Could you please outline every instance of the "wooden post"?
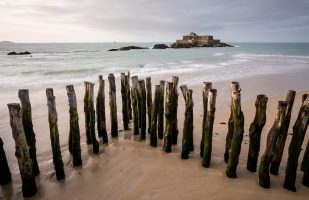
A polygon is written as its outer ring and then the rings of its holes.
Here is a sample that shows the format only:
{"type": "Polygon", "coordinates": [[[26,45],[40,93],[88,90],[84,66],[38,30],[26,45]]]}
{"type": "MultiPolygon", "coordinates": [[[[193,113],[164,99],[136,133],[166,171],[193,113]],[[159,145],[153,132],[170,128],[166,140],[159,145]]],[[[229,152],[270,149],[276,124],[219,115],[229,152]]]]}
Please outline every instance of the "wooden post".
{"type": "Polygon", "coordinates": [[[138,87],[138,78],[137,76],[133,76],[132,79],[132,83],[131,96],[132,102],[133,120],[133,131],[134,135],[139,135],[139,115],[138,98],[139,100],[138,94],[139,96],[138,87]]]}
{"type": "Polygon", "coordinates": [[[265,95],[260,94],[262,95],[258,95],[255,104],[256,110],[254,119],[250,126],[249,133],[250,141],[248,155],[247,165],[247,169],[252,172],[256,172],[257,165],[260,147],[260,143],[261,133],[266,122],[266,111],[268,99],[269,98],[265,95]]]}
{"type": "Polygon", "coordinates": [[[298,164],[298,160],[301,150],[302,145],[306,132],[308,126],[309,118],[309,99],[302,104],[302,105],[299,111],[299,113],[296,121],[293,127],[293,133],[291,141],[289,147],[288,155],[288,159],[287,163],[286,170],[284,185],[285,188],[292,191],[296,191],[295,183],[296,179],[296,173],[298,164]]]}
{"type": "Polygon", "coordinates": [[[280,133],[282,131],[284,118],[287,108],[287,102],[283,101],[279,101],[279,103],[275,120],[273,125],[268,134],[265,152],[261,158],[261,161],[258,170],[259,179],[259,183],[262,187],[267,188],[271,187],[270,186],[269,166],[271,162],[275,149],[277,140],[280,133]]]}
{"type": "Polygon", "coordinates": [[[200,144],[200,157],[203,158],[204,150],[204,140],[206,132],[206,121],[208,110],[207,108],[208,104],[208,95],[211,88],[212,90],[212,83],[210,82],[204,82],[203,95],[203,117],[202,132],[202,136],[200,144]]]}
{"type": "Polygon", "coordinates": [[[173,100],[172,108],[173,114],[172,119],[173,117],[172,130],[172,143],[173,145],[177,145],[178,141],[178,132],[179,134],[178,125],[178,121],[177,117],[178,111],[178,94],[179,96],[177,89],[178,87],[179,77],[175,76],[172,77],[173,88],[172,92],[173,100]]]}
{"type": "Polygon", "coordinates": [[[96,102],[96,108],[97,122],[98,136],[103,138],[103,144],[108,144],[108,139],[106,127],[106,123],[105,106],[105,81],[104,81],[102,76],[100,74],[99,79],[99,87],[96,102]]]}
{"type": "Polygon", "coordinates": [[[95,117],[94,100],[94,83],[89,83],[87,86],[89,91],[88,102],[88,107],[90,119],[89,121],[90,123],[90,135],[92,140],[91,142],[93,145],[93,152],[94,154],[98,154],[99,152],[99,143],[96,138],[95,129],[95,117]]]}
{"type": "Polygon", "coordinates": [[[244,117],[243,113],[241,109],[241,96],[240,89],[238,86],[238,91],[234,90],[232,90],[232,106],[231,104],[232,112],[232,120],[234,129],[233,130],[233,135],[230,148],[227,166],[226,169],[226,173],[227,177],[231,178],[235,178],[237,177],[237,173],[236,172],[239,159],[239,155],[241,150],[241,144],[243,139],[244,127],[244,117]]]}
{"type": "Polygon", "coordinates": [[[308,141],[304,154],[303,159],[301,165],[301,171],[305,172],[303,171],[305,171],[305,166],[308,165],[309,165],[309,141],[308,141]]]}
{"type": "MultiPolygon", "coordinates": [[[[303,185],[309,187],[309,157],[308,153],[305,156],[304,154],[304,158],[303,163],[304,163],[303,170],[304,174],[302,182],[303,185]]],[[[305,152],[309,152],[309,139],[307,145],[306,150],[307,151],[305,152]]],[[[308,126],[308,123],[307,124],[308,126]]]]}
{"type": "Polygon", "coordinates": [[[151,119],[152,103],[152,92],[151,81],[151,77],[146,77],[146,87],[147,101],[147,105],[148,121],[148,133],[150,133],[151,129],[151,119]]]}
{"type": "Polygon", "coordinates": [[[155,85],[155,94],[152,109],[152,115],[151,117],[152,121],[151,126],[150,141],[150,145],[154,147],[157,147],[157,128],[158,110],[159,102],[161,91],[160,92],[161,88],[160,85],[155,85]]]}
{"type": "Polygon", "coordinates": [[[232,138],[233,138],[234,126],[232,112],[232,104],[233,99],[232,97],[234,93],[240,92],[240,90],[239,83],[234,81],[234,82],[231,83],[231,111],[228,123],[228,131],[226,137],[226,141],[224,157],[224,161],[227,163],[228,161],[230,150],[232,138]]]}
{"type": "Polygon", "coordinates": [[[71,151],[72,151],[73,163],[74,166],[78,166],[82,165],[81,153],[80,142],[80,136],[79,121],[77,107],[77,102],[75,92],[67,92],[69,105],[70,119],[70,132],[72,148],[71,151]]]}
{"type": "Polygon", "coordinates": [[[147,117],[146,110],[146,92],[145,81],[143,80],[139,80],[140,92],[140,111],[141,115],[140,120],[141,128],[140,135],[140,139],[142,140],[146,139],[146,115],[147,117]]]}
{"type": "MultiPolygon", "coordinates": [[[[68,146],[70,154],[72,155],[72,132],[70,128],[69,132],[68,145],[68,146]]],[[[69,97],[68,93],[73,92],[71,93],[75,93],[74,86],[72,85],[67,85],[66,88],[67,92],[67,96],[69,97]]],[[[71,126],[70,127],[71,129],[71,126]]]]}
{"type": "Polygon", "coordinates": [[[131,102],[131,98],[130,83],[130,73],[128,70],[128,75],[126,75],[127,77],[127,85],[126,83],[127,87],[127,91],[128,105],[129,116],[129,120],[132,120],[132,109],[131,104],[132,106],[131,102]]]}
{"type": "Polygon", "coordinates": [[[87,144],[92,144],[92,140],[90,130],[91,129],[90,126],[91,126],[90,121],[90,116],[89,101],[89,89],[90,82],[84,82],[85,93],[84,96],[84,110],[85,120],[85,124],[86,138],[87,144]]]}
{"type": "Polygon", "coordinates": [[[7,184],[7,183],[11,182],[11,173],[8,164],[5,152],[3,146],[4,143],[3,142],[1,136],[0,139],[0,184],[3,185],[7,184]]]}
{"type": "Polygon", "coordinates": [[[53,89],[51,88],[47,88],[49,89],[46,89],[47,102],[48,110],[48,116],[50,132],[51,145],[52,149],[53,158],[53,162],[56,173],[57,180],[60,180],[65,178],[64,165],[62,159],[60,144],[59,140],[58,121],[58,117],[56,108],[55,97],[53,93],[53,89]]]}
{"type": "Polygon", "coordinates": [[[127,75],[126,77],[125,73],[121,73],[121,88],[122,104],[122,108],[123,122],[124,130],[129,130],[129,112],[128,105],[127,88],[127,75]]]}
{"type": "Polygon", "coordinates": [[[18,161],[19,169],[22,181],[22,192],[24,197],[28,197],[32,196],[36,193],[37,189],[35,178],[33,171],[33,166],[32,161],[30,157],[29,150],[22,121],[22,111],[20,105],[16,103],[11,103],[13,104],[8,104],[8,106],[10,117],[10,124],[12,131],[13,137],[15,141],[15,155],[18,161]]]}
{"type": "Polygon", "coordinates": [[[173,115],[176,113],[173,113],[173,104],[175,99],[173,99],[173,83],[171,82],[167,82],[166,87],[165,109],[165,116],[166,120],[165,127],[164,140],[163,151],[167,152],[168,153],[172,151],[171,146],[172,148],[173,130],[173,123],[176,123],[172,120],[174,120],[173,115]]]}
{"type": "Polygon", "coordinates": [[[185,102],[185,116],[183,130],[182,150],[181,154],[181,158],[184,159],[188,159],[189,154],[192,149],[194,149],[193,142],[193,108],[194,104],[193,102],[192,95],[193,91],[188,89],[186,85],[181,85],[180,88],[182,92],[185,102]]]}
{"type": "Polygon", "coordinates": [[[210,166],[211,157],[212,147],[212,141],[213,129],[213,125],[215,117],[216,104],[216,100],[217,90],[215,89],[210,89],[208,96],[207,114],[206,120],[204,128],[205,129],[204,144],[203,160],[202,165],[207,168],[210,166]]]}
{"type": "Polygon", "coordinates": [[[164,96],[165,82],[166,81],[162,80],[160,82],[160,96],[158,110],[158,137],[159,139],[163,139],[164,125],[164,96]]]}
{"type": "Polygon", "coordinates": [[[109,102],[110,110],[111,128],[111,136],[114,137],[118,137],[118,129],[117,114],[117,110],[116,91],[115,78],[114,74],[109,74],[108,78],[109,82],[109,89],[110,87],[109,94],[109,102]]]}
{"type": "Polygon", "coordinates": [[[33,130],[32,117],[31,105],[29,97],[29,90],[25,89],[19,90],[18,96],[21,102],[22,114],[22,121],[24,129],[25,134],[29,148],[30,157],[32,161],[32,163],[33,171],[34,175],[38,175],[40,172],[37,160],[36,153],[36,138],[35,134],[33,130]]]}
{"type": "Polygon", "coordinates": [[[282,155],[284,150],[286,139],[287,138],[290,121],[292,109],[294,102],[296,92],[291,90],[289,90],[287,96],[286,95],[287,108],[285,116],[283,123],[283,128],[281,133],[279,134],[278,139],[276,143],[275,154],[274,152],[273,158],[270,165],[270,173],[274,175],[278,175],[278,173],[280,165],[282,159],[282,155]]]}

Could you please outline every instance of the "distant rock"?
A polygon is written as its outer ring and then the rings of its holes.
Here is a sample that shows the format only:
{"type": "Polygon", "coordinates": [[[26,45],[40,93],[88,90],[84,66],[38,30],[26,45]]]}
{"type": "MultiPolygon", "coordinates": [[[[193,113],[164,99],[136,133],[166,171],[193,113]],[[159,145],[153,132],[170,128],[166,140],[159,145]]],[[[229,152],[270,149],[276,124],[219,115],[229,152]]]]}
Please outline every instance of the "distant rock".
{"type": "Polygon", "coordinates": [[[164,44],[155,44],[153,47],[153,49],[165,49],[170,47],[164,44]]]}
{"type": "Polygon", "coordinates": [[[134,46],[128,46],[126,47],[122,47],[118,49],[110,49],[107,51],[127,51],[133,49],[147,49],[149,48],[134,46]]]}
{"type": "Polygon", "coordinates": [[[14,44],[14,42],[8,41],[0,41],[0,44],[14,44]]]}
{"type": "Polygon", "coordinates": [[[22,52],[18,53],[17,53],[13,51],[14,52],[10,52],[6,55],[30,55],[31,53],[27,51],[22,52]]]}

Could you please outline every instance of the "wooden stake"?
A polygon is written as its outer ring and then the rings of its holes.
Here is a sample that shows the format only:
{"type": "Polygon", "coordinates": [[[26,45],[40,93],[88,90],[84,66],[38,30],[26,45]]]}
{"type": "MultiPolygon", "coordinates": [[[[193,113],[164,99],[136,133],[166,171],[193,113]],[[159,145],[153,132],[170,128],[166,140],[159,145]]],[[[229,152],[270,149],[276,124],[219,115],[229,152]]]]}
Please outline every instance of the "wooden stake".
{"type": "Polygon", "coordinates": [[[151,126],[150,141],[150,145],[154,147],[157,147],[157,126],[158,112],[159,102],[161,91],[160,92],[161,88],[160,85],[155,85],[155,94],[152,109],[152,115],[151,117],[152,121],[151,126]]]}
{"type": "Polygon", "coordinates": [[[139,88],[138,78],[137,76],[133,76],[132,79],[132,83],[131,96],[132,102],[133,120],[133,131],[134,135],[139,135],[139,115],[140,117],[139,110],[138,102],[139,96],[139,91],[138,86],[139,88]]]}
{"type": "Polygon", "coordinates": [[[204,140],[206,132],[206,121],[208,110],[207,108],[208,104],[208,95],[211,88],[212,90],[212,83],[210,82],[204,82],[203,95],[203,109],[204,111],[203,116],[202,133],[202,138],[200,144],[200,157],[203,158],[204,150],[204,140]]]}
{"type": "Polygon", "coordinates": [[[296,179],[296,173],[298,164],[298,160],[301,150],[302,145],[306,132],[308,126],[309,118],[309,99],[302,104],[302,105],[299,111],[299,113],[296,121],[293,127],[293,133],[291,141],[289,147],[288,155],[288,159],[286,169],[286,173],[285,177],[284,186],[287,189],[292,191],[296,191],[295,183],[296,179]]]}
{"type": "Polygon", "coordinates": [[[141,112],[140,110],[141,116],[141,124],[140,139],[144,140],[145,138],[146,140],[146,115],[147,117],[146,110],[146,90],[145,81],[143,80],[139,80],[140,92],[140,96],[141,112]]]}
{"type": "Polygon", "coordinates": [[[89,85],[92,83],[88,82],[84,82],[85,93],[84,96],[84,110],[85,120],[85,124],[86,138],[87,144],[92,144],[91,131],[90,115],[92,114],[90,114],[89,97],[90,93],[89,89],[90,89],[89,85]]]}
{"type": "Polygon", "coordinates": [[[94,101],[94,83],[90,83],[87,85],[89,92],[88,106],[90,118],[90,135],[92,140],[91,142],[93,145],[93,152],[94,154],[98,154],[99,152],[99,143],[96,138],[95,129],[95,118],[94,101]]]}
{"type": "Polygon", "coordinates": [[[36,153],[36,138],[35,134],[33,130],[32,116],[31,105],[29,97],[29,90],[23,89],[24,90],[19,90],[18,95],[21,102],[22,112],[22,121],[24,129],[25,134],[29,148],[30,157],[32,161],[33,169],[33,171],[34,175],[38,175],[40,172],[37,160],[36,153]]]}
{"type": "Polygon", "coordinates": [[[208,96],[207,107],[207,115],[205,124],[204,128],[205,130],[204,141],[204,145],[203,160],[202,165],[207,168],[210,166],[211,157],[212,147],[213,126],[213,125],[215,117],[216,104],[216,100],[217,90],[215,89],[210,89],[208,96]]]}
{"type": "Polygon", "coordinates": [[[252,172],[256,172],[257,165],[260,147],[260,143],[261,133],[266,122],[266,111],[268,99],[269,98],[265,95],[260,94],[262,95],[258,95],[255,103],[256,111],[254,121],[251,123],[249,131],[250,142],[249,147],[247,165],[247,169],[252,172]]]}
{"type": "Polygon", "coordinates": [[[152,103],[152,90],[151,81],[151,77],[146,77],[146,86],[147,102],[147,106],[148,122],[148,133],[150,133],[151,129],[151,119],[152,103]]]}
{"type": "MultiPolygon", "coordinates": [[[[69,136],[68,141],[69,151],[72,156],[72,132],[70,128],[69,132],[69,136]]],[[[71,93],[75,93],[74,86],[72,85],[67,85],[66,88],[68,97],[69,97],[68,93],[73,92],[71,93]]],[[[70,127],[71,129],[71,126],[70,127]]]]}
{"type": "MultiPolygon", "coordinates": [[[[303,168],[304,174],[302,182],[303,185],[309,187],[309,157],[308,153],[304,155],[304,159],[303,161],[304,165],[303,168]]],[[[308,139],[306,150],[306,152],[309,152],[309,141],[308,139]]],[[[308,123],[307,124],[308,126],[308,123]]]]}
{"type": "Polygon", "coordinates": [[[52,149],[53,158],[53,162],[56,173],[57,180],[60,180],[65,178],[64,165],[62,159],[62,158],[59,139],[58,122],[58,117],[56,109],[55,97],[53,93],[53,89],[51,88],[47,88],[49,89],[46,89],[47,102],[48,110],[48,116],[50,132],[51,145],[52,149]]]}
{"type": "Polygon", "coordinates": [[[163,139],[164,125],[164,96],[165,82],[166,81],[162,80],[160,82],[160,96],[158,110],[158,137],[159,139],[163,139]]]}
{"type": "Polygon", "coordinates": [[[285,116],[283,123],[283,128],[281,133],[279,134],[278,139],[276,143],[275,154],[274,152],[273,158],[270,165],[270,173],[274,175],[278,175],[278,173],[280,165],[282,159],[282,155],[284,150],[286,139],[287,138],[290,121],[292,109],[294,102],[296,92],[291,90],[289,90],[286,99],[287,104],[287,108],[285,116]]]}
{"type": "Polygon", "coordinates": [[[131,102],[131,98],[130,83],[130,73],[128,70],[127,81],[127,85],[126,83],[127,87],[127,92],[128,104],[129,116],[129,120],[132,120],[132,109],[131,104],[132,106],[131,102]]]}
{"type": "Polygon", "coordinates": [[[1,136],[0,139],[0,184],[3,185],[7,184],[7,183],[11,182],[11,173],[8,164],[5,152],[3,146],[4,143],[3,142],[1,136]]]}
{"type": "Polygon", "coordinates": [[[287,102],[283,101],[279,101],[279,103],[275,120],[273,125],[268,134],[266,148],[261,160],[258,170],[259,179],[259,183],[262,187],[267,188],[271,187],[270,186],[269,166],[271,162],[275,149],[277,140],[280,133],[282,131],[284,119],[287,108],[287,102]]]}
{"type": "Polygon", "coordinates": [[[178,141],[178,132],[179,134],[178,127],[178,122],[177,118],[178,110],[178,95],[179,95],[177,90],[178,86],[179,78],[177,76],[173,76],[172,78],[173,88],[172,92],[173,100],[172,108],[173,114],[173,122],[175,123],[172,123],[172,143],[173,145],[177,145],[178,141]]]}
{"type": "Polygon", "coordinates": [[[122,103],[122,108],[123,122],[124,130],[129,130],[129,115],[128,102],[127,91],[127,83],[128,81],[126,80],[127,78],[125,74],[126,73],[121,73],[121,87],[122,103]]]}
{"type": "Polygon", "coordinates": [[[12,129],[13,139],[14,137],[15,143],[15,155],[18,161],[19,169],[22,181],[22,192],[24,197],[30,197],[34,195],[36,193],[37,189],[36,183],[33,171],[33,166],[32,161],[30,157],[29,150],[22,121],[22,113],[20,105],[16,103],[11,103],[13,104],[8,104],[8,106],[10,117],[10,125],[12,129]]]}
{"type": "Polygon", "coordinates": [[[96,102],[96,108],[97,122],[98,136],[103,138],[103,144],[108,144],[108,139],[106,127],[106,123],[105,106],[105,81],[104,81],[102,76],[100,74],[99,79],[99,87],[96,102]]]}
{"type": "Polygon", "coordinates": [[[224,157],[224,161],[227,162],[228,162],[229,155],[230,151],[231,143],[233,137],[234,127],[232,111],[233,98],[232,97],[234,93],[240,92],[239,82],[232,82],[231,85],[231,112],[230,117],[228,123],[228,130],[226,138],[226,143],[224,157]]]}
{"type": "Polygon", "coordinates": [[[116,91],[115,78],[114,74],[109,74],[108,78],[109,82],[109,89],[110,87],[109,94],[109,102],[110,110],[111,128],[111,133],[112,137],[118,137],[118,127],[117,116],[116,91]]]}
{"type": "Polygon", "coordinates": [[[173,104],[175,99],[173,97],[173,83],[171,82],[167,82],[166,87],[165,109],[165,116],[166,120],[165,127],[164,140],[163,151],[167,152],[168,153],[172,151],[171,146],[172,148],[173,130],[173,124],[175,123],[174,120],[175,118],[172,116],[176,113],[173,113],[173,104]]]}

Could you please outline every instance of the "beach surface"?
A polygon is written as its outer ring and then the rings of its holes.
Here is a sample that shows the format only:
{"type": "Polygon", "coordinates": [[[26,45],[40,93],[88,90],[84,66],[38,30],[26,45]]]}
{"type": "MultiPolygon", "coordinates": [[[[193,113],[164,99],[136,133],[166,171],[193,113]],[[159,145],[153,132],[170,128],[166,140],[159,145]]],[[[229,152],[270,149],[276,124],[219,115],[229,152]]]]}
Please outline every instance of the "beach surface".
{"type": "MultiPolygon", "coordinates": [[[[194,81],[191,85],[188,77],[184,81],[180,75],[179,86],[184,82],[193,90],[194,110],[194,139],[195,151],[191,153],[188,160],[180,159],[183,122],[184,118],[184,100],[179,89],[178,125],[179,133],[177,146],[173,146],[172,153],[162,152],[163,140],[159,140],[157,148],[150,147],[148,134],[146,141],[141,141],[133,135],[132,130],[126,131],[120,131],[118,139],[109,139],[109,145],[105,146],[100,143],[100,155],[92,155],[92,146],[87,146],[84,126],[83,99],[84,89],[82,85],[75,85],[78,102],[79,119],[81,131],[81,140],[83,167],[73,167],[68,150],[67,142],[69,130],[69,116],[65,86],[54,88],[59,119],[58,123],[63,161],[65,165],[66,179],[58,182],[55,177],[50,144],[45,89],[30,91],[30,97],[33,109],[33,120],[34,128],[37,138],[37,154],[41,173],[37,177],[38,193],[33,197],[28,199],[143,199],[260,199],[308,199],[309,189],[301,184],[303,174],[298,168],[296,184],[297,192],[292,192],[283,188],[288,146],[292,135],[288,135],[278,176],[271,176],[271,188],[265,189],[259,186],[257,173],[251,173],[246,168],[249,139],[248,132],[255,113],[254,101],[258,94],[266,94],[269,98],[267,108],[267,120],[261,136],[261,144],[260,157],[264,153],[267,134],[274,121],[278,100],[285,100],[285,95],[289,89],[296,90],[297,94],[293,108],[289,132],[291,134],[301,103],[302,94],[309,92],[308,70],[304,71],[295,71],[288,73],[251,76],[237,79],[242,89],[242,107],[245,117],[245,129],[237,171],[237,179],[232,179],[225,177],[225,170],[226,164],[223,159],[227,129],[227,124],[219,124],[223,122],[227,123],[230,113],[230,80],[213,82],[213,88],[218,89],[217,104],[214,126],[212,158],[210,168],[203,168],[199,154],[199,146],[202,130],[202,93],[203,83],[198,84],[194,81]]],[[[6,106],[2,99],[1,104],[1,134],[12,174],[12,182],[7,185],[0,187],[0,199],[23,199],[21,191],[21,181],[18,167],[14,152],[14,142],[9,124],[9,117],[7,109],[2,109],[6,106]]],[[[117,85],[118,127],[122,130],[122,124],[120,86],[120,79],[116,78],[117,85]]],[[[106,83],[106,104],[107,130],[110,130],[108,99],[108,83],[106,83]]],[[[154,76],[152,80],[152,87],[162,79],[168,81],[171,77],[154,76]]],[[[309,134],[306,134],[302,149],[307,143],[309,134]]],[[[16,102],[18,102],[17,93],[8,95],[16,95],[16,102]]],[[[299,165],[303,155],[303,150],[299,160],[299,165]]],[[[108,79],[106,74],[103,79],[108,79]]]]}

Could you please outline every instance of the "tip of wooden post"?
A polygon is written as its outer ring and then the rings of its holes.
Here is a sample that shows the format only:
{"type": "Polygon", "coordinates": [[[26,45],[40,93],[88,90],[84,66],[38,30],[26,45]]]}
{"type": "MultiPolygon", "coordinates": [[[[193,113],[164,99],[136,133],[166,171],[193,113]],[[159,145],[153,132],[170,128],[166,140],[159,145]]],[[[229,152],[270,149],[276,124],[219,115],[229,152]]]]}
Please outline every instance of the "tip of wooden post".
{"type": "Polygon", "coordinates": [[[103,80],[103,76],[101,75],[99,75],[99,80],[103,80]]]}

